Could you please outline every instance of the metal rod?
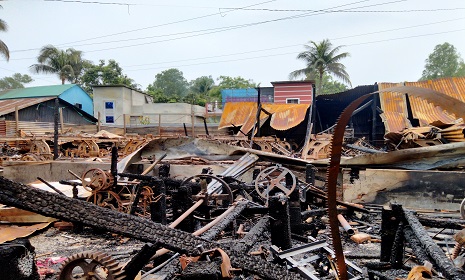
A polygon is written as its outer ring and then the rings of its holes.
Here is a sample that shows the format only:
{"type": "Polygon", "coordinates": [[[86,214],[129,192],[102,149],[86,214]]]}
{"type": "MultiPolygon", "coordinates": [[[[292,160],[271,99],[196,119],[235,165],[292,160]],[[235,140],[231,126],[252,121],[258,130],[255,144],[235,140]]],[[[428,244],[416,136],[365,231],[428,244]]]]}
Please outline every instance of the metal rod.
{"type": "Polygon", "coordinates": [[[39,177],[37,177],[37,179],[46,185],[53,190],[59,194],[64,195],[65,195],[65,194],[46,181],[43,179],[39,177]]]}

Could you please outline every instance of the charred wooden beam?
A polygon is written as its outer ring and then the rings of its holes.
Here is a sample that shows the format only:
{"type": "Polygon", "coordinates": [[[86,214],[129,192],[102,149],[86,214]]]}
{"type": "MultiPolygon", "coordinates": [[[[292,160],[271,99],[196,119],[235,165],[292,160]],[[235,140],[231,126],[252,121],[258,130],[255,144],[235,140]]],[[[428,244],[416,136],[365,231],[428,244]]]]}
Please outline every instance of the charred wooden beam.
{"type": "Polygon", "coordinates": [[[229,225],[238,217],[247,206],[248,202],[246,201],[239,201],[233,211],[228,215],[221,221],[210,229],[205,233],[201,235],[201,237],[207,240],[213,240],[229,225]]]}
{"type": "Polygon", "coordinates": [[[419,215],[418,219],[421,224],[428,227],[443,228],[461,230],[465,228],[465,224],[463,220],[447,219],[440,219],[428,217],[420,216],[419,215]]]}
{"type": "Polygon", "coordinates": [[[450,259],[446,257],[443,251],[432,239],[417,218],[413,212],[409,211],[404,211],[404,215],[406,220],[411,227],[412,231],[420,243],[427,253],[432,259],[439,269],[440,272],[448,279],[454,280],[465,279],[465,273],[457,268],[450,259]]]}
{"type": "Polygon", "coordinates": [[[393,246],[394,246],[395,238],[396,234],[399,224],[403,219],[402,206],[397,204],[392,204],[390,209],[388,208],[383,208],[382,213],[381,235],[382,239],[381,244],[381,255],[380,260],[383,262],[389,262],[393,246]]]}
{"type": "Polygon", "coordinates": [[[271,240],[272,244],[275,245],[283,250],[290,249],[292,246],[291,231],[290,226],[289,203],[287,197],[283,194],[277,194],[277,195],[269,197],[269,214],[271,218],[270,222],[271,240]]]}
{"type": "Polygon", "coordinates": [[[155,188],[152,188],[154,193],[154,197],[157,198],[156,201],[151,202],[150,205],[151,220],[155,222],[158,222],[165,225],[167,224],[166,207],[167,207],[166,202],[166,188],[164,183],[161,179],[155,188]]]}
{"type": "Polygon", "coordinates": [[[405,239],[408,244],[408,245],[412,250],[413,253],[417,259],[419,264],[423,264],[426,261],[433,263],[433,262],[426,252],[424,250],[421,244],[413,232],[410,226],[406,226],[405,228],[404,226],[404,235],[405,239]]]}
{"type": "Polygon", "coordinates": [[[124,272],[125,278],[122,280],[133,280],[142,268],[144,268],[146,264],[150,261],[150,259],[156,252],[161,246],[157,243],[153,244],[145,244],[137,254],[127,263],[123,269],[125,273],[124,272]]]}
{"type": "MultiPolygon", "coordinates": [[[[34,188],[0,177],[0,203],[41,214],[47,216],[73,222],[81,222],[86,225],[132,237],[146,242],[157,243],[166,248],[173,251],[197,254],[199,246],[209,250],[220,245],[198,237],[196,237],[189,233],[167,227],[143,218],[115,211],[82,201],[34,188]]],[[[254,257],[242,254],[226,249],[225,251],[230,258],[232,265],[245,271],[269,279],[298,279],[297,275],[288,271],[284,267],[270,263],[254,257]]]]}

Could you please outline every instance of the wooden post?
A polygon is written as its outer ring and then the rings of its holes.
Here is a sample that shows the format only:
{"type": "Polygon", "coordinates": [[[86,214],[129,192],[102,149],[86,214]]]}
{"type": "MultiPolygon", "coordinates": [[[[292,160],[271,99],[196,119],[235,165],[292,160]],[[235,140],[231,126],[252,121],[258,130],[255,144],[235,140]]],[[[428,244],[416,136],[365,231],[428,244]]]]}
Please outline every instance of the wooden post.
{"type": "Polygon", "coordinates": [[[97,131],[98,133],[101,129],[101,114],[99,110],[98,112],[98,118],[97,127],[97,131]]]}
{"type": "Polygon", "coordinates": [[[161,114],[159,114],[158,117],[158,133],[160,137],[161,135],[161,114]]]}
{"type": "Polygon", "coordinates": [[[127,131],[126,130],[126,114],[123,114],[123,131],[125,136],[126,134],[127,131]]]}
{"type": "Polygon", "coordinates": [[[62,108],[59,108],[59,112],[60,124],[60,130],[63,135],[64,129],[63,113],[62,108]]]}
{"type": "Polygon", "coordinates": [[[195,135],[195,117],[194,110],[194,106],[192,103],[191,108],[191,113],[192,129],[192,136],[194,139],[195,135]]]}
{"type": "Polygon", "coordinates": [[[55,98],[54,117],[54,154],[53,159],[56,160],[59,156],[59,152],[58,135],[58,131],[59,113],[59,99],[57,98],[55,98]]]}
{"type": "MultiPolygon", "coordinates": [[[[15,136],[17,137],[21,137],[19,129],[19,110],[18,106],[15,106],[15,136]]],[[[16,140],[16,148],[19,148],[19,140],[16,140]]]]}

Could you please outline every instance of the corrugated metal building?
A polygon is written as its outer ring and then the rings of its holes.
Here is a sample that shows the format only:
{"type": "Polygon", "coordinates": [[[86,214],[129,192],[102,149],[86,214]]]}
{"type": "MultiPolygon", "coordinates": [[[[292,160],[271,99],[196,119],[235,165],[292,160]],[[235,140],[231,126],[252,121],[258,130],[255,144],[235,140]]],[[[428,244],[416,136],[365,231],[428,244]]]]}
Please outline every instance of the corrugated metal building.
{"type": "MultiPolygon", "coordinates": [[[[77,125],[84,125],[95,124],[97,120],[90,114],[86,111],[93,110],[92,100],[88,94],[77,85],[71,85],[44,86],[9,90],[0,92],[0,121],[3,122],[2,126],[5,126],[7,121],[16,121],[15,112],[17,107],[18,111],[19,122],[29,122],[39,124],[43,126],[46,123],[54,123],[55,98],[59,100],[59,106],[63,123],[77,125]]],[[[5,136],[5,132],[1,135],[5,136]]]]}

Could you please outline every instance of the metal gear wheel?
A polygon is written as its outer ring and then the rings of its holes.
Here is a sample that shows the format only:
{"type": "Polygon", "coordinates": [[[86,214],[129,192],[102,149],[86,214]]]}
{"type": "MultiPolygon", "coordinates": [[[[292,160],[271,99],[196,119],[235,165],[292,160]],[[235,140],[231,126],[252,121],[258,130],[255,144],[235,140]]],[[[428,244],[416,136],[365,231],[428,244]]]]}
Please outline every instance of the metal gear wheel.
{"type": "Polygon", "coordinates": [[[124,272],[118,262],[117,262],[110,256],[101,252],[84,252],[70,256],[62,265],[58,279],[59,280],[73,280],[77,279],[86,280],[92,279],[93,280],[120,280],[124,278],[124,272]]]}

